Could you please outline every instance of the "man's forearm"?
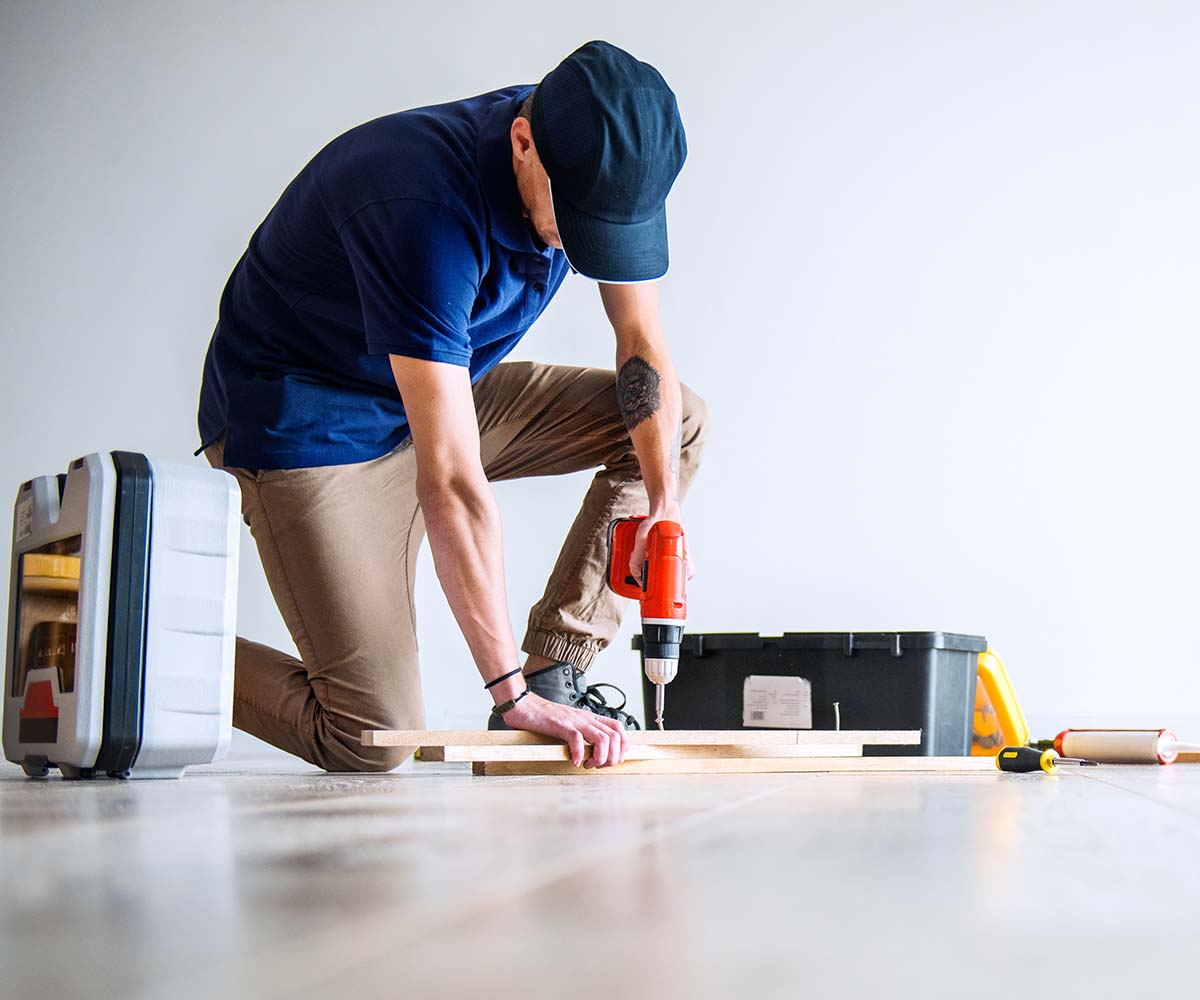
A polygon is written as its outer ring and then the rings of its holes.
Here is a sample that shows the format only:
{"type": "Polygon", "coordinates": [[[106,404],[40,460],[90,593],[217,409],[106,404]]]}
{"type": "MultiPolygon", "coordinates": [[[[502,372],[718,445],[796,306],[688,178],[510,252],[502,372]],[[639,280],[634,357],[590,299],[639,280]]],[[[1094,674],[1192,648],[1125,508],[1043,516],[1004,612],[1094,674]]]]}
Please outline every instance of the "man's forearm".
{"type": "Polygon", "coordinates": [[[650,503],[651,516],[674,512],[678,506],[678,486],[682,407],[680,386],[669,356],[648,341],[618,354],[617,389],[618,404],[638,457],[650,503]]]}
{"type": "MultiPolygon", "coordinates": [[[[418,491],[438,578],[479,670],[486,682],[518,667],[517,651],[508,616],[504,581],[500,516],[490,489],[482,476],[479,482],[470,479],[435,485],[422,484],[418,491]]],[[[496,686],[491,692],[498,702],[513,696],[522,689],[524,680],[517,676],[496,686]]]]}

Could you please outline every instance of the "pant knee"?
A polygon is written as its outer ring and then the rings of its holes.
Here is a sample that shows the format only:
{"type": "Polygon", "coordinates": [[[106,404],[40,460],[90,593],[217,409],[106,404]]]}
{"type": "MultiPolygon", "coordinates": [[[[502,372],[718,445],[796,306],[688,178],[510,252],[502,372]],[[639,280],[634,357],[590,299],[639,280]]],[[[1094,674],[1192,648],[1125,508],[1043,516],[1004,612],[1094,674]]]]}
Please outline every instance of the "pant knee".
{"type": "Polygon", "coordinates": [[[395,769],[414,753],[416,747],[387,747],[349,746],[342,742],[338,742],[334,745],[325,744],[324,751],[318,763],[325,771],[333,773],[384,773],[395,769]]]}
{"type": "Polygon", "coordinates": [[[385,720],[381,722],[367,723],[361,717],[347,718],[322,710],[315,726],[317,741],[317,758],[314,763],[330,772],[380,773],[394,770],[416,751],[416,746],[372,746],[362,744],[362,732],[368,729],[389,729],[420,728],[424,719],[414,720],[382,712],[369,718],[385,720]]]}
{"type": "Polygon", "coordinates": [[[364,772],[379,773],[391,771],[406,761],[415,751],[416,747],[359,747],[357,751],[360,765],[356,770],[364,772]]]}

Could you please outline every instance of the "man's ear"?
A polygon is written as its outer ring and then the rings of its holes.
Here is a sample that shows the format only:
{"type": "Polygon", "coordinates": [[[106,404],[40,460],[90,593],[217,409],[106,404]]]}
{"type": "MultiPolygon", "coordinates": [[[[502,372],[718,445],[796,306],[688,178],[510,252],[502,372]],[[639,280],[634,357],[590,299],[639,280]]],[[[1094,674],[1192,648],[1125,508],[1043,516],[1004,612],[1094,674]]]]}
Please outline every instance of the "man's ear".
{"type": "Polygon", "coordinates": [[[528,119],[517,117],[513,122],[510,130],[510,134],[514,156],[518,159],[523,161],[529,158],[534,147],[531,125],[528,119]]]}

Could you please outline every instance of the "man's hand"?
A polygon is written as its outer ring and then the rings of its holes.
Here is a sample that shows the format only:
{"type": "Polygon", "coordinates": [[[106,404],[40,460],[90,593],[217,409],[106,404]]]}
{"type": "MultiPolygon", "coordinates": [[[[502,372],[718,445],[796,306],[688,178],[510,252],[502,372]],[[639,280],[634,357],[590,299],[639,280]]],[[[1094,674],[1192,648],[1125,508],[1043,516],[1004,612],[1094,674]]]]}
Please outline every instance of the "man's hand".
{"type": "Polygon", "coordinates": [[[531,692],[502,717],[508,725],[514,728],[563,740],[567,743],[573,766],[598,767],[621,763],[627,755],[630,744],[629,737],[619,721],[598,715],[588,711],[548,701],[531,692]]]}
{"type": "MultiPolygon", "coordinates": [[[[646,558],[649,533],[654,524],[661,520],[673,521],[683,526],[679,509],[677,504],[674,509],[659,515],[650,515],[640,522],[635,541],[635,545],[630,559],[629,572],[632,577],[641,582],[646,558]]],[[[687,580],[692,580],[697,574],[687,546],[685,530],[685,557],[687,580]]]]}

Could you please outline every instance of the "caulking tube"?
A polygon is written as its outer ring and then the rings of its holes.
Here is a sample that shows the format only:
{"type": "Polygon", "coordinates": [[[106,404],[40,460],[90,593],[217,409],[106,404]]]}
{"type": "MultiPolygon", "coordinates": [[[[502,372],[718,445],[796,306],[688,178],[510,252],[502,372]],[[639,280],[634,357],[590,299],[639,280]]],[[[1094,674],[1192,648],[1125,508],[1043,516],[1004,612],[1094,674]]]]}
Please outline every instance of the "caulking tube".
{"type": "Polygon", "coordinates": [[[1063,757],[1081,757],[1105,763],[1149,763],[1172,764],[1180,753],[1193,751],[1193,745],[1181,743],[1173,732],[1165,729],[1155,730],[1102,730],[1068,729],[1059,733],[1054,741],[1054,749],[1063,757]]]}

